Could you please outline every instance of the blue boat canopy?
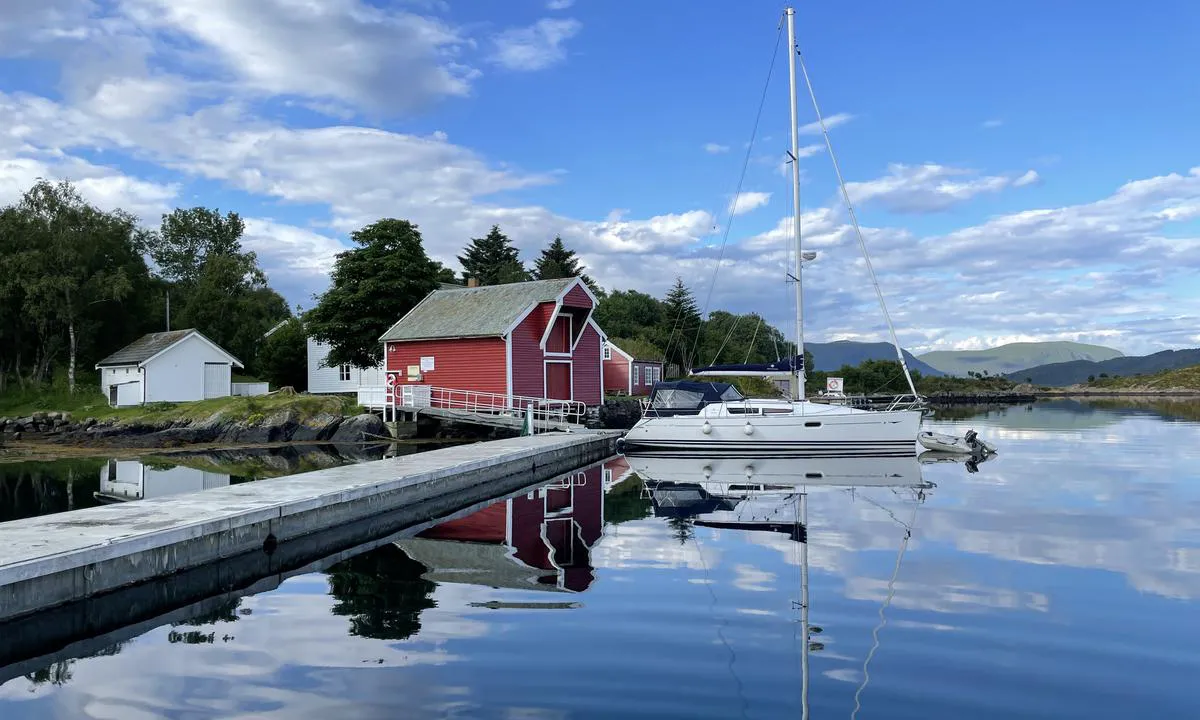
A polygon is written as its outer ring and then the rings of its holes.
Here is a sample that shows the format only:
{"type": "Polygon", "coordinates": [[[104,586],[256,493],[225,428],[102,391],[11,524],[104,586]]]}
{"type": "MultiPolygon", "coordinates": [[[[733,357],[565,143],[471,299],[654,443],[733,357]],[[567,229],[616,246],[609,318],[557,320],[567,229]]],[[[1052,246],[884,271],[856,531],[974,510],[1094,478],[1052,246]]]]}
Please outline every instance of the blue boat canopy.
{"type": "Polygon", "coordinates": [[[664,381],[653,384],[648,403],[647,414],[656,415],[696,414],[701,408],[711,403],[745,400],[745,398],[733,384],[718,382],[678,381],[664,381]]]}
{"type": "Polygon", "coordinates": [[[793,374],[803,368],[803,356],[796,356],[782,359],[769,363],[753,363],[712,365],[692,370],[691,375],[712,374],[733,375],[741,373],[750,374],[793,374]]]}

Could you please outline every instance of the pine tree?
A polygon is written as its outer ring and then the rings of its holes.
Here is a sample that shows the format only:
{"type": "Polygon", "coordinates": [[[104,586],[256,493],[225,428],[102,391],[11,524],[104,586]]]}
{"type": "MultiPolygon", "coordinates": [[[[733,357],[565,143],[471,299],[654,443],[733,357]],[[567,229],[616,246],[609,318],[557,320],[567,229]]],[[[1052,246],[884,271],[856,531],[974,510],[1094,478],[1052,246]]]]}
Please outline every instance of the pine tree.
{"type": "Polygon", "coordinates": [[[533,277],[539,280],[576,277],[580,277],[599,298],[604,295],[604,291],[584,272],[586,268],[580,265],[575,252],[566,248],[560,236],[556,236],[547,248],[543,249],[540,256],[534,263],[533,277]]]}
{"type": "Polygon", "coordinates": [[[510,239],[500,231],[498,225],[494,225],[486,237],[472,239],[463,256],[457,257],[464,270],[464,279],[475,278],[480,285],[494,285],[521,282],[529,279],[529,273],[520,260],[518,250],[512,244],[510,239]]]}
{"type": "Polygon", "coordinates": [[[667,362],[677,364],[683,373],[691,369],[694,348],[701,323],[701,316],[696,302],[689,288],[677,277],[674,285],[663,300],[663,317],[664,327],[661,336],[666,339],[666,352],[667,362]]]}

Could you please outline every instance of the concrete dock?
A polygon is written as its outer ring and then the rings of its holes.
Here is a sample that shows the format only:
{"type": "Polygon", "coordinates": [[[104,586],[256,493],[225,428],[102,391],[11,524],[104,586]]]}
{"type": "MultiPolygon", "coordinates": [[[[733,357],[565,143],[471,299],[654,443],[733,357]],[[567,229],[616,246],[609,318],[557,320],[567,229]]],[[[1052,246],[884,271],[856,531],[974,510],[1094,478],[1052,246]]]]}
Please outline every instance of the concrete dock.
{"type": "Polygon", "coordinates": [[[612,455],[619,432],[602,431],[581,433],[555,433],[458,446],[396,458],[334,468],[194,493],[75,511],[0,524],[0,622],[237,556],[271,554],[283,543],[444,498],[465,497],[465,493],[498,494],[550,478],[612,455]]]}

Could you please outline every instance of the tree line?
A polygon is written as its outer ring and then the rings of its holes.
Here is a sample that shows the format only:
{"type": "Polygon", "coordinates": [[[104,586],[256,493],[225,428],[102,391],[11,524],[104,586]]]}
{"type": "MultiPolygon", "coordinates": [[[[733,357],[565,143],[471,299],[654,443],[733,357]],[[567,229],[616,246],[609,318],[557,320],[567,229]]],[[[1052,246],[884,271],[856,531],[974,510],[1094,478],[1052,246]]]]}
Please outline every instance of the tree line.
{"type": "Polygon", "coordinates": [[[94,363],[148,332],[194,327],[243,361],[253,373],[257,347],[266,331],[292,314],[282,296],[270,288],[254,254],[241,246],[244,225],[239,215],[201,207],[178,209],[162,216],[159,228],[143,228],[134,216],[122,210],[104,211],[85,201],[71,183],[40,179],[15,203],[0,209],[0,390],[36,388],[61,379],[71,393],[96,381],[81,382],[80,377],[94,378],[94,363]]]}
{"type": "Polygon", "coordinates": [[[461,285],[472,279],[482,286],[579,276],[600,300],[594,317],[615,344],[639,359],[662,360],[681,374],[696,365],[717,363],[768,362],[789,356],[795,350],[780,331],[758,315],[713,311],[705,321],[690,289],[678,278],[662,299],[634,290],[606,292],[587,273],[576,254],[557,235],[527,268],[510,238],[494,225],[484,237],[473,238],[457,258],[463,269],[461,276],[426,255],[419,227],[405,220],[383,219],[351,234],[355,247],[337,255],[329,287],[293,332],[299,338],[305,333],[330,345],[329,366],[348,364],[363,368],[374,367],[383,359],[379,336],[439,285],[461,285]]]}

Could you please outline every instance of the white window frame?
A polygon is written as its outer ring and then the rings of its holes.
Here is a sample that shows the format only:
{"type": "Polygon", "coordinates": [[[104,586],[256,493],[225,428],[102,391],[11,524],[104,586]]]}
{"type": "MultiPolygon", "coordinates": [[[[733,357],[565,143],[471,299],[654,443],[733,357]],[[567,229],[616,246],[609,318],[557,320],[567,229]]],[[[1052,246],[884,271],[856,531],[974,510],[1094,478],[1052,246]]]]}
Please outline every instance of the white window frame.
{"type": "Polygon", "coordinates": [[[343,364],[339,366],[339,381],[344,382],[349,382],[351,379],[351,368],[349,364],[343,364]]]}
{"type": "Polygon", "coordinates": [[[610,346],[606,344],[603,349],[603,360],[612,360],[612,350],[610,346]]]}
{"type": "Polygon", "coordinates": [[[640,374],[641,367],[636,363],[632,363],[633,381],[633,385],[641,385],[640,374]]]}

